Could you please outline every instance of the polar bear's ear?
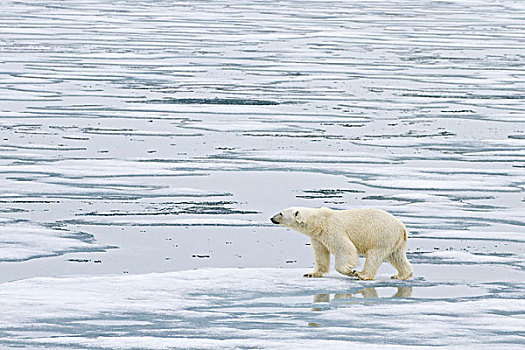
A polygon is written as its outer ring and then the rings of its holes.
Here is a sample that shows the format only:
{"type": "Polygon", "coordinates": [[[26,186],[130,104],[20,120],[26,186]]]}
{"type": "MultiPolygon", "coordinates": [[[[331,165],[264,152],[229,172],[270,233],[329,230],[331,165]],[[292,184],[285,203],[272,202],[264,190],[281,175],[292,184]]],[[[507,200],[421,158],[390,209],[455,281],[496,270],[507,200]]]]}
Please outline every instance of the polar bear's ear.
{"type": "Polygon", "coordinates": [[[300,224],[304,224],[303,217],[301,214],[299,210],[296,210],[294,214],[295,221],[300,224]]]}

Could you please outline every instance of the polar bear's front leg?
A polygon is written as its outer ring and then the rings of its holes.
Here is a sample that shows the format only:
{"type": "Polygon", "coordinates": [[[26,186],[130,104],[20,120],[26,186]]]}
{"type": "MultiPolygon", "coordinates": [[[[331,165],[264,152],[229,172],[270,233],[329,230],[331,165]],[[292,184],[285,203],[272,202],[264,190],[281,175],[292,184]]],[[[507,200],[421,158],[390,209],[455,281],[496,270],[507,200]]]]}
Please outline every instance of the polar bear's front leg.
{"type": "Polygon", "coordinates": [[[315,263],[314,266],[314,270],[310,273],[304,274],[304,277],[321,277],[329,271],[330,265],[330,253],[327,247],[321,242],[315,238],[311,238],[311,245],[313,249],[314,253],[314,259],[315,263]]]}
{"type": "Polygon", "coordinates": [[[340,235],[336,235],[332,245],[334,245],[333,250],[335,257],[335,268],[339,273],[350,276],[355,276],[355,269],[359,264],[358,252],[355,246],[351,240],[347,237],[345,233],[340,235]]]}

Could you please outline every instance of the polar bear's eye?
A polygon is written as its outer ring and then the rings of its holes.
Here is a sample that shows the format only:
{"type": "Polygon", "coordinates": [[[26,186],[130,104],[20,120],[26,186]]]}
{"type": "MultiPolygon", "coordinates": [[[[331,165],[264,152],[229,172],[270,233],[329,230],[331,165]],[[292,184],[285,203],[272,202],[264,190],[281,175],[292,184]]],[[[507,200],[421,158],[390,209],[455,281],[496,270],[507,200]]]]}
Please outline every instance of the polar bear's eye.
{"type": "Polygon", "coordinates": [[[294,215],[296,218],[298,216],[299,212],[300,211],[296,211],[294,215]]]}

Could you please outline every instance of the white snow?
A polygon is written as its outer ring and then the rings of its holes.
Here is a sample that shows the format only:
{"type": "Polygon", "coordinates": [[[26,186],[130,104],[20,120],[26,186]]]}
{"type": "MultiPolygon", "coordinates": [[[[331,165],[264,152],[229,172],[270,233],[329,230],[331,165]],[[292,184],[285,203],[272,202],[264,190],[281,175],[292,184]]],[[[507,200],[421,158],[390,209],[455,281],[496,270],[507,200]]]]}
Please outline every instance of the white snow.
{"type": "Polygon", "coordinates": [[[374,282],[357,281],[334,273],[320,279],[305,279],[299,269],[201,269],[186,271],[137,275],[75,276],[55,278],[37,278],[0,284],[0,297],[3,301],[0,320],[0,343],[12,346],[59,346],[96,348],[100,347],[121,348],[137,347],[146,349],[193,348],[205,349],[246,347],[290,349],[323,347],[340,348],[351,346],[362,348],[417,348],[439,346],[469,348],[473,343],[485,348],[504,346],[510,349],[519,348],[519,337],[525,317],[519,310],[525,309],[525,301],[516,294],[497,291],[491,282],[470,287],[463,286],[463,281],[450,282],[437,286],[426,277],[404,282],[392,282],[383,274],[374,282]],[[46,330],[47,334],[38,334],[39,330],[46,330]]]}

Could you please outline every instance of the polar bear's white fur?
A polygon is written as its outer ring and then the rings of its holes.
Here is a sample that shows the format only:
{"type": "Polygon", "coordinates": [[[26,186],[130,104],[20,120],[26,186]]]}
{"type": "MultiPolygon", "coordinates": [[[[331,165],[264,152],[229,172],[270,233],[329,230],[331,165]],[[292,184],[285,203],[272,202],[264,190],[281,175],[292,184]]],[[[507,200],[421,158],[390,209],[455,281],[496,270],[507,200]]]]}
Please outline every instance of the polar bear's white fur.
{"type": "Polygon", "coordinates": [[[380,209],[371,209],[334,210],[327,208],[314,208],[292,207],[284,210],[271,218],[272,222],[298,231],[309,236],[314,253],[315,264],[313,272],[303,275],[307,277],[321,277],[330,270],[330,252],[335,256],[335,269],[340,273],[351,276],[355,276],[363,280],[373,280],[382,262],[386,260],[396,268],[399,273],[391,278],[405,280],[413,275],[413,270],[406,257],[406,245],[407,237],[405,225],[392,215],[380,209]],[[367,256],[363,270],[358,273],[354,270],[359,264],[358,255],[367,256]]]}

